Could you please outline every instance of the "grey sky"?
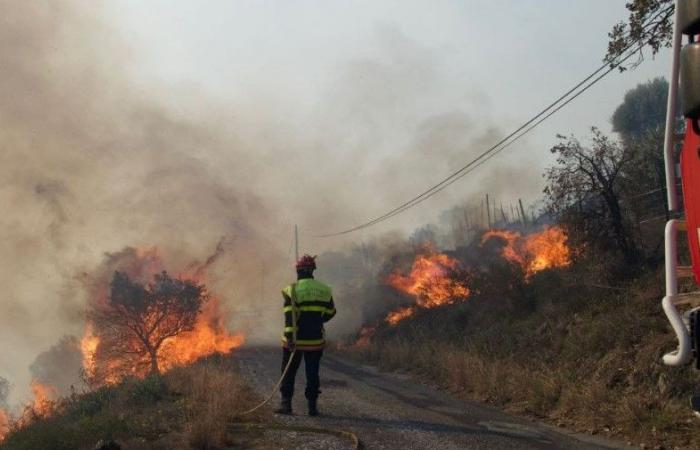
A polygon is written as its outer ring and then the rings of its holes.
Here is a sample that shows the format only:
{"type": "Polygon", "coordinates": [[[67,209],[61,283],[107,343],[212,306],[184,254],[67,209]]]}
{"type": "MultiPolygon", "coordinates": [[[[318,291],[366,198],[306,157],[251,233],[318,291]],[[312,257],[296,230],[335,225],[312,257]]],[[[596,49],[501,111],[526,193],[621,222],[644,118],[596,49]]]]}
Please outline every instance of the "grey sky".
{"type": "MultiPolygon", "coordinates": [[[[392,32],[426,55],[439,85],[420,106],[425,116],[458,110],[483,118],[507,132],[600,64],[606,48],[608,31],[614,23],[627,17],[623,1],[600,0],[428,1],[215,1],[127,0],[113,6],[115,22],[133,47],[138,48],[138,70],[131,69],[132,74],[148,85],[160,81],[165,92],[171,89],[230,105],[274,104],[280,121],[289,127],[309,128],[318,117],[318,111],[334,101],[333,93],[347,63],[357,60],[382,60],[387,54],[376,36],[392,32]]],[[[626,91],[638,83],[667,72],[666,52],[633,71],[613,75],[538,129],[508,157],[541,168],[557,133],[584,135],[592,124],[608,130],[610,115],[626,91]]],[[[448,173],[445,166],[412,184],[415,190],[448,173]]],[[[377,154],[402,154],[402,147],[377,143],[377,154]]],[[[463,158],[455,157],[451,168],[469,159],[471,152],[465,152],[463,158]]],[[[358,220],[381,211],[373,209],[363,212],[358,220]]],[[[401,134],[407,124],[397,124],[395,132],[401,134]]]]}

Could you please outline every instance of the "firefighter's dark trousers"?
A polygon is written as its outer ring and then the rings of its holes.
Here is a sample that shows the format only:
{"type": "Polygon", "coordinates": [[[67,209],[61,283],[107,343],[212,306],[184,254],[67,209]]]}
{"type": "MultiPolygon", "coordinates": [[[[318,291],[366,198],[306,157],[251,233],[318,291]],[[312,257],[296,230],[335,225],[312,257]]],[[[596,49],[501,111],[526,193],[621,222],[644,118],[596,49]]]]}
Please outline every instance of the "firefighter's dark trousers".
{"type": "MultiPolygon", "coordinates": [[[[305,392],[306,399],[314,400],[319,396],[320,381],[319,374],[320,362],[323,354],[323,350],[312,350],[306,351],[298,350],[295,354],[289,369],[281,384],[280,391],[283,398],[291,399],[293,395],[296,374],[301,362],[302,357],[304,359],[307,382],[305,392]]],[[[284,370],[292,353],[287,348],[283,348],[282,372],[284,370]]]]}

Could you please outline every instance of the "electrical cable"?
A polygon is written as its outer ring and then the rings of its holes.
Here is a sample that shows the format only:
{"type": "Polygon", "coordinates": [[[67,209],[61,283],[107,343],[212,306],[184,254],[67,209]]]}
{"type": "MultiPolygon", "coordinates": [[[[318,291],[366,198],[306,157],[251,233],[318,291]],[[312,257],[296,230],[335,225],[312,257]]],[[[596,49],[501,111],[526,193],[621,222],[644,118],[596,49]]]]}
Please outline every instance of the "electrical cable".
{"type": "MultiPolygon", "coordinates": [[[[494,155],[511,145],[561,109],[621,65],[645,46],[644,42],[622,58],[622,55],[641,41],[645,40],[644,35],[630,44],[620,52],[621,56],[614,61],[608,61],[566,92],[545,108],[522,125],[461,168],[415,197],[382,215],[356,226],[337,232],[313,236],[319,238],[334,237],[363,229],[388,219],[420,203],[436,194],[488,160],[494,155]],[[602,75],[596,76],[602,71],[602,75]],[[564,100],[563,104],[558,104],[564,100]]],[[[674,7],[670,6],[656,14],[647,24],[644,28],[648,28],[659,17],[664,13],[669,14],[674,7]]]]}

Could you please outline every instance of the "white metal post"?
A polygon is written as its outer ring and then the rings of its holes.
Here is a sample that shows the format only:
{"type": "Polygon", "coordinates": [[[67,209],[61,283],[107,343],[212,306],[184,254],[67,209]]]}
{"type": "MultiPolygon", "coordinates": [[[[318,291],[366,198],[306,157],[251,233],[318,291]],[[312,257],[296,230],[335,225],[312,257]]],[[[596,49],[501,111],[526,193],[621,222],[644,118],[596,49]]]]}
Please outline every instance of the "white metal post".
{"type": "Polygon", "coordinates": [[[683,221],[674,219],[667,222],[665,230],[665,262],[666,294],[662,301],[662,307],[676,335],[679,342],[679,346],[677,350],[663,356],[663,361],[666,365],[673,366],[679,366],[688,363],[691,357],[691,343],[689,333],[674,303],[678,295],[677,275],[678,269],[677,242],[677,235],[679,230],[685,229],[685,222],[683,221]]]}
{"type": "Polygon", "coordinates": [[[679,80],[679,57],[682,40],[682,34],[680,28],[678,0],[676,0],[675,5],[672,54],[672,66],[669,81],[669,88],[667,102],[667,112],[664,145],[664,153],[668,207],[669,211],[678,211],[678,201],[676,185],[675,142],[676,120],[677,103],[679,80]]]}

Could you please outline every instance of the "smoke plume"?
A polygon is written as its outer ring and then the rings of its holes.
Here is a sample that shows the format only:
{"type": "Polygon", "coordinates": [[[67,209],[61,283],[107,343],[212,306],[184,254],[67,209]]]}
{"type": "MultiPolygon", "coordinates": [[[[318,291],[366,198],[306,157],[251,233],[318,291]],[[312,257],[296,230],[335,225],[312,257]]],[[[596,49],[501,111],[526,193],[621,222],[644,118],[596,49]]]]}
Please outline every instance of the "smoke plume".
{"type": "MultiPolygon", "coordinates": [[[[197,98],[162,85],[132,82],[129,75],[139,71],[140,51],[125,44],[109,19],[118,13],[115,3],[82,0],[22,1],[0,0],[0,197],[6,213],[0,216],[0,282],[5,287],[0,306],[0,374],[14,385],[11,402],[27,397],[30,377],[50,378],[64,392],[74,381],[73,358],[73,336],[82,336],[88,294],[84,281],[109,265],[109,258],[128,248],[157,246],[168,268],[188,267],[195,260],[206,266],[210,288],[218,293],[231,312],[230,328],[249,333],[249,342],[276,342],[282,322],[279,290],[291,275],[291,224],[298,223],[302,231],[302,251],[319,253],[340,243],[360,245],[362,235],[335,242],[314,240],[307,235],[351,225],[403,200],[490,144],[501,134],[483,110],[481,97],[455,93],[442,88],[438,57],[387,23],[375,27],[376,57],[351,58],[339,67],[323,97],[306,117],[295,113],[291,104],[265,96],[224,105],[211,98],[197,98]]],[[[349,329],[361,319],[351,311],[361,300],[337,298],[339,329],[349,329]]],[[[424,212],[411,212],[404,219],[379,229],[384,232],[400,225],[404,230],[425,222],[424,212]]],[[[463,190],[436,198],[436,211],[466,198],[463,190]]],[[[485,180],[475,177],[462,186],[479,191],[485,180]]],[[[523,192],[525,181],[508,185],[510,192],[523,192]]]]}

